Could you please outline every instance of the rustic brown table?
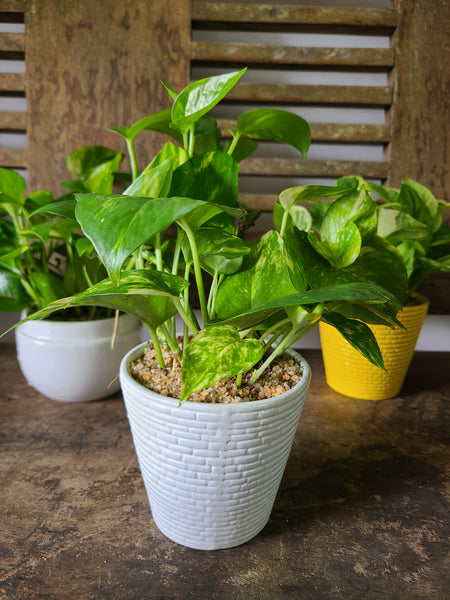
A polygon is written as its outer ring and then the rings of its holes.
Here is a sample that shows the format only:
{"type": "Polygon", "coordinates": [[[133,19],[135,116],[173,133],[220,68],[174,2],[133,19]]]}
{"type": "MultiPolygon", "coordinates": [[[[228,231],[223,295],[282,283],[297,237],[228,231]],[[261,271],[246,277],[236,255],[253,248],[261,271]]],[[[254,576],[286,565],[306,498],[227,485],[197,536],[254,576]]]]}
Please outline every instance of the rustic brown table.
{"type": "Polygon", "coordinates": [[[449,477],[450,353],[416,353],[401,395],[393,400],[372,403],[339,396],[325,385],[320,351],[302,351],[312,367],[313,377],[294,446],[269,524],[254,540],[238,548],[213,552],[190,550],[167,540],[153,524],[137,464],[121,395],[85,404],[64,404],[44,398],[27,385],[18,368],[13,344],[1,344],[0,419],[0,599],[110,600],[265,599],[343,600],[402,599],[448,600],[450,593],[449,563],[449,477]]]}

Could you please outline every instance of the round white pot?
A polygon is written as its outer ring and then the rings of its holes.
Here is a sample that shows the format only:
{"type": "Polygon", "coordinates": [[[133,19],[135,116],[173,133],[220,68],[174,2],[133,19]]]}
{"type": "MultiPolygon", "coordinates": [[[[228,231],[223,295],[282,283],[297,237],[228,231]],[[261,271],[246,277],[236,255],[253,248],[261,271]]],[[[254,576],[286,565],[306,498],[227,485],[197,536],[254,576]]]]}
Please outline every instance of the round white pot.
{"type": "Polygon", "coordinates": [[[17,355],[21,369],[28,383],[42,394],[52,399],[67,402],[78,402],[98,399],[114,393],[120,389],[118,377],[120,363],[125,353],[141,341],[141,323],[136,319],[128,315],[120,315],[113,350],[111,344],[114,327],[114,318],[85,321],[61,321],[41,320],[29,321],[18,326],[15,332],[17,355]]]}
{"type": "Polygon", "coordinates": [[[303,378],[293,389],[274,398],[244,403],[212,404],[186,401],[180,407],[178,400],[160,395],[137,383],[129,373],[129,363],[141,355],[146,344],[141,345],[125,355],[120,368],[121,385],[133,439],[154,521],[163,534],[175,542],[194,549],[212,550],[234,547],[250,540],[262,530],[268,521],[295,435],[310,379],[310,366],[295,352],[290,352],[303,367],[303,378]]]}

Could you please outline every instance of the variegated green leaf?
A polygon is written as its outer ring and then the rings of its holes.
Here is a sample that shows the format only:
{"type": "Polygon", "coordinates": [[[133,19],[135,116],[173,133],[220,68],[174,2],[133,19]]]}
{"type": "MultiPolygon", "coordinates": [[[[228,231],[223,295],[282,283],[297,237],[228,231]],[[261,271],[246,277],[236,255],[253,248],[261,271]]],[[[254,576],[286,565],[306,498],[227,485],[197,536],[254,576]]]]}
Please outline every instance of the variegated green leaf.
{"type": "Polygon", "coordinates": [[[229,325],[207,327],[194,337],[185,350],[182,368],[183,391],[181,397],[181,401],[186,400],[190,395],[226,378],[248,371],[261,359],[265,348],[259,341],[251,339],[241,339],[239,333],[236,328],[229,325]]]}

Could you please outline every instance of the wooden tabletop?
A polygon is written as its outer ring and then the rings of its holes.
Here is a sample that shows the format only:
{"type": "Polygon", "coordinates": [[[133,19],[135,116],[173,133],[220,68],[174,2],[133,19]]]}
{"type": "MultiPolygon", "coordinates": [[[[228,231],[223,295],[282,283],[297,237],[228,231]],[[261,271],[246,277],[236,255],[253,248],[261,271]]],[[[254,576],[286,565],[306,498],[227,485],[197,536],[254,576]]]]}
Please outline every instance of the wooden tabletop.
{"type": "Polygon", "coordinates": [[[448,562],[450,529],[449,518],[450,482],[449,424],[450,408],[450,353],[416,353],[400,397],[380,402],[357,401],[334,393],[325,384],[320,350],[302,351],[312,368],[312,381],[294,445],[269,524],[255,539],[237,548],[212,552],[192,550],[171,542],[160,533],[152,521],[120,393],[102,401],[68,405],[45,398],[28,386],[20,372],[13,344],[0,344],[0,600],[44,599],[67,600],[147,600],[227,599],[374,600],[448,600],[450,587],[448,562]]]}

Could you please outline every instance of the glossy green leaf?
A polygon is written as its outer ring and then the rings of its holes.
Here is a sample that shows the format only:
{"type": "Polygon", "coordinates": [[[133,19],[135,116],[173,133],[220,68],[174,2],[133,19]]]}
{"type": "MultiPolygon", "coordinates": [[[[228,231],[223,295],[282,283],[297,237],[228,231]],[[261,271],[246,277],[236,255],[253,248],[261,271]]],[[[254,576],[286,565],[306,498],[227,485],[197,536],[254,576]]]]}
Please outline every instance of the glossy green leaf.
{"type": "Polygon", "coordinates": [[[240,71],[206,78],[192,83],[179,93],[174,103],[172,110],[172,122],[171,126],[182,133],[186,133],[192,125],[221,101],[236,84],[246,69],[240,71]]]}
{"type": "Polygon", "coordinates": [[[175,158],[168,158],[163,162],[155,166],[150,165],[124,190],[123,194],[127,196],[134,196],[154,198],[167,196],[171,185],[172,175],[175,164],[175,158]]]}
{"type": "Polygon", "coordinates": [[[405,266],[401,256],[395,248],[380,238],[373,238],[370,243],[362,246],[360,255],[350,266],[341,269],[337,269],[331,266],[329,262],[317,253],[309,243],[307,233],[292,229],[287,231],[284,239],[286,252],[288,257],[288,267],[300,271],[303,277],[312,288],[321,288],[340,283],[367,282],[375,284],[384,288],[394,295],[401,304],[405,296],[407,278],[405,266]],[[293,257],[289,261],[289,256],[293,257]]]}
{"type": "Polygon", "coordinates": [[[410,179],[403,179],[401,187],[396,202],[400,204],[406,212],[416,220],[421,222],[428,226],[433,231],[437,231],[442,223],[442,212],[437,200],[429,189],[422,185],[410,179]]]}
{"type": "Polygon", "coordinates": [[[236,162],[224,152],[210,152],[195,156],[176,169],[173,174],[170,196],[177,196],[181,195],[211,203],[209,207],[205,205],[192,212],[186,220],[192,229],[197,229],[219,213],[211,204],[224,206],[225,215],[220,216],[211,223],[212,225],[229,229],[234,232],[235,217],[242,215],[242,210],[228,211],[225,207],[237,208],[238,188],[238,178],[239,168],[236,162]]]}
{"type": "Polygon", "coordinates": [[[256,243],[251,245],[251,253],[244,261],[242,271],[226,278],[219,287],[216,299],[216,309],[220,319],[226,319],[238,314],[245,312],[252,308],[265,304],[268,298],[274,299],[297,293],[291,282],[284,258],[283,249],[283,242],[276,230],[265,234],[256,243]]]}
{"type": "Polygon", "coordinates": [[[237,122],[237,134],[240,136],[255,139],[275,141],[288,144],[294,147],[301,152],[303,156],[306,156],[311,140],[310,128],[307,122],[299,116],[291,112],[278,109],[257,109],[243,113],[239,116],[237,122]]]}
{"type": "Polygon", "coordinates": [[[0,311],[11,312],[19,311],[29,306],[31,300],[23,287],[19,276],[0,270],[0,311]]]}
{"type": "Polygon", "coordinates": [[[325,322],[335,327],[348,342],[369,361],[376,366],[385,370],[383,358],[374,334],[368,326],[360,321],[348,319],[335,313],[324,314],[322,318],[325,322]]]}
{"type": "Polygon", "coordinates": [[[11,169],[4,168],[0,168],[0,204],[9,203],[13,202],[14,203],[22,204],[24,191],[25,191],[26,183],[23,177],[11,169]]]}
{"type": "Polygon", "coordinates": [[[102,281],[82,292],[67,298],[62,298],[51,303],[29,316],[26,320],[45,319],[56,311],[75,306],[99,306],[123,311],[136,317],[154,329],[175,313],[175,309],[171,306],[171,302],[165,302],[164,297],[179,297],[182,292],[188,284],[184,279],[169,274],[146,270],[124,271],[119,287],[106,280],[102,281]]]}
{"type": "Polygon", "coordinates": [[[109,130],[123,137],[129,141],[133,141],[136,136],[142,131],[147,130],[163,133],[171,136],[181,143],[182,143],[182,137],[175,130],[170,127],[171,121],[171,113],[172,109],[169,108],[143,118],[129,126],[122,127],[110,128],[109,130]]]}
{"type": "Polygon", "coordinates": [[[69,171],[78,177],[85,179],[89,179],[97,168],[101,165],[123,156],[121,153],[109,148],[103,146],[87,145],[75,149],[69,154],[66,161],[69,171]]]}
{"type": "MultiPolygon", "coordinates": [[[[293,204],[288,211],[287,227],[294,226],[303,231],[309,231],[312,226],[312,217],[310,211],[304,206],[293,204]]],[[[273,218],[276,228],[280,231],[285,210],[277,200],[274,207],[273,218]]]]}
{"type": "Polygon", "coordinates": [[[202,390],[219,381],[247,371],[257,363],[263,355],[264,347],[259,341],[251,339],[241,339],[238,330],[230,325],[209,326],[194,337],[185,350],[182,368],[183,391],[181,397],[181,403],[193,393],[202,390]]]}

